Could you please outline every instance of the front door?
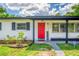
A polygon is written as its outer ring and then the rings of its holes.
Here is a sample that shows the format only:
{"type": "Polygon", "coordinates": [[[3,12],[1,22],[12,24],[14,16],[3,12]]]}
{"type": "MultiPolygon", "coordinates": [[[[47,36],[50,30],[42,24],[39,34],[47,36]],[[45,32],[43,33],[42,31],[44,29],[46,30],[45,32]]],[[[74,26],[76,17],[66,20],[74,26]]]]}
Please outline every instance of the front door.
{"type": "Polygon", "coordinates": [[[40,40],[44,40],[45,38],[45,23],[38,23],[38,39],[40,40]]]}

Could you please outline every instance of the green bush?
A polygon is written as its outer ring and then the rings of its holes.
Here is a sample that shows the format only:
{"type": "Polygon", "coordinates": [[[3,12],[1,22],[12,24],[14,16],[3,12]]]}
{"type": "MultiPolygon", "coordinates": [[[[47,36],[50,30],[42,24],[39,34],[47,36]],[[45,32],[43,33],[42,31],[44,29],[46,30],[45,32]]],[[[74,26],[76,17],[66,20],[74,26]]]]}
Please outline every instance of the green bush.
{"type": "Polygon", "coordinates": [[[18,35],[17,39],[20,40],[22,40],[24,37],[24,32],[19,32],[18,35]]]}
{"type": "Polygon", "coordinates": [[[23,40],[24,36],[24,32],[19,32],[18,35],[16,44],[18,45],[16,46],[22,46],[22,41],[19,40],[23,40]]]}

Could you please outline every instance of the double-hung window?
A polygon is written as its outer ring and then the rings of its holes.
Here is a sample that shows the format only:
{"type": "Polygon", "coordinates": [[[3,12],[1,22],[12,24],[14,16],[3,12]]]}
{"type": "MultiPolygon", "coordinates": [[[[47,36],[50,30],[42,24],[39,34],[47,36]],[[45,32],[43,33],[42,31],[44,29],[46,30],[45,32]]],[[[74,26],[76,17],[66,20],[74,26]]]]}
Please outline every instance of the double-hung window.
{"type": "Polygon", "coordinates": [[[53,23],[52,26],[52,31],[55,32],[59,32],[59,24],[57,23],[53,23]]]}
{"type": "Polygon", "coordinates": [[[13,22],[12,25],[12,30],[17,30],[15,29],[20,30],[30,30],[30,23],[29,22],[23,23],[17,23],[13,22]]]}
{"type": "Polygon", "coordinates": [[[74,32],[74,23],[69,23],[68,26],[68,32],[74,32]]]}
{"type": "Polygon", "coordinates": [[[61,23],[60,26],[60,32],[66,32],[66,24],[65,23],[61,23]]]}

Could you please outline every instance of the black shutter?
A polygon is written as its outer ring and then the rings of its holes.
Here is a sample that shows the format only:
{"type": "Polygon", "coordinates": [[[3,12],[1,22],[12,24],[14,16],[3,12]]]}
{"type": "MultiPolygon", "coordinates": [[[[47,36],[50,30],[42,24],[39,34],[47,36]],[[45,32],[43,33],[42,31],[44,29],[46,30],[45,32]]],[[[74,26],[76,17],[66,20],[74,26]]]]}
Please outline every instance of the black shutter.
{"type": "Polygon", "coordinates": [[[12,22],[12,30],[15,30],[15,22],[12,22]]]}
{"type": "Polygon", "coordinates": [[[0,30],[2,30],[2,23],[0,23],[0,30]]]}
{"type": "Polygon", "coordinates": [[[26,30],[30,30],[30,22],[27,22],[26,25],[26,30]]]}

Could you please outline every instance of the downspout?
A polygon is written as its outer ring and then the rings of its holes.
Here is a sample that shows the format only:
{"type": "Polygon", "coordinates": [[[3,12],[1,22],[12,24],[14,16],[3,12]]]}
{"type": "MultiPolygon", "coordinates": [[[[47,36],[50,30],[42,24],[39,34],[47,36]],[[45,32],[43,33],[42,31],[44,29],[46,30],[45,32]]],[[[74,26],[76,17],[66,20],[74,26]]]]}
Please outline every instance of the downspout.
{"type": "Polygon", "coordinates": [[[33,42],[31,43],[34,43],[35,39],[35,20],[33,18],[33,42]]]}

